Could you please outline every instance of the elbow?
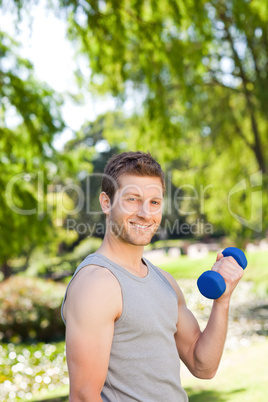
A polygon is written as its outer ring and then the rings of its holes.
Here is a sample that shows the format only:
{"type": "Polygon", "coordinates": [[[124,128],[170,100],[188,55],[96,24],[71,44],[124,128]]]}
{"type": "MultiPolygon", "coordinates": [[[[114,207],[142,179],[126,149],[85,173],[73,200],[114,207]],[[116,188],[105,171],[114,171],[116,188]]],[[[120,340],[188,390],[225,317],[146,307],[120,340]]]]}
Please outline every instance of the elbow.
{"type": "Polygon", "coordinates": [[[208,363],[206,362],[202,362],[202,363],[199,361],[194,364],[193,364],[190,370],[191,372],[196,378],[201,379],[209,380],[214,378],[217,372],[218,368],[218,363],[217,365],[215,364],[208,365],[208,363]]]}
{"type": "Polygon", "coordinates": [[[193,367],[193,371],[192,374],[196,377],[200,379],[205,379],[209,380],[214,378],[217,372],[219,365],[220,361],[219,359],[215,359],[201,358],[203,359],[197,358],[199,357],[195,355],[195,359],[194,359],[192,367],[193,367]]]}
{"type": "Polygon", "coordinates": [[[213,373],[207,373],[199,375],[197,378],[206,380],[210,380],[214,378],[216,374],[216,372],[211,372],[213,373]]]}
{"type": "Polygon", "coordinates": [[[217,372],[217,369],[200,369],[198,370],[193,370],[192,373],[196,378],[201,379],[209,380],[214,378],[217,372]]]}
{"type": "Polygon", "coordinates": [[[83,393],[79,392],[75,392],[71,393],[70,391],[69,398],[69,402],[87,402],[89,397],[89,396],[83,393]]]}
{"type": "Polygon", "coordinates": [[[97,402],[102,401],[100,394],[101,393],[88,387],[81,387],[80,389],[73,392],[70,389],[69,402],[97,402]]]}

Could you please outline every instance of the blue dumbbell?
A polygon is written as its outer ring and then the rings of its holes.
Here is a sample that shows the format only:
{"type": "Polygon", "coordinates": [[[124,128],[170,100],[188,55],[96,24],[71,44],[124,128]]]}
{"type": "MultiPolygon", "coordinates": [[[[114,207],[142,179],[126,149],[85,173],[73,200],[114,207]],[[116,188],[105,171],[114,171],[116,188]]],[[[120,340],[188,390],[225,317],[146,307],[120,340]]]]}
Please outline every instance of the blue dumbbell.
{"type": "MultiPolygon", "coordinates": [[[[226,285],[224,280],[222,276],[217,272],[209,270],[205,272],[199,277],[197,281],[197,285],[201,294],[207,298],[212,299],[217,299],[224,293],[226,289],[226,285]]],[[[223,257],[232,256],[243,269],[245,269],[247,265],[247,260],[245,255],[243,251],[235,247],[229,247],[222,251],[223,257]]]]}

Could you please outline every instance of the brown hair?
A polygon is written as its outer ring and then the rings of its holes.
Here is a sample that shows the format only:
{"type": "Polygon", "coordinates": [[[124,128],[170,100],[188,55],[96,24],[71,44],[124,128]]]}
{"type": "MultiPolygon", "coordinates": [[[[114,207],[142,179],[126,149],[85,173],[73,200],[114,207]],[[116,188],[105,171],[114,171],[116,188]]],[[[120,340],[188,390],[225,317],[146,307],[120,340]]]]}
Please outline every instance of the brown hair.
{"type": "Polygon", "coordinates": [[[119,187],[119,176],[126,174],[132,174],[138,176],[142,176],[159,177],[161,180],[164,194],[165,190],[165,184],[164,173],[161,168],[160,164],[155,161],[149,152],[145,153],[139,151],[135,152],[125,152],[112,156],[108,161],[105,167],[102,182],[102,189],[109,197],[113,203],[113,198],[116,191],[119,187]]]}

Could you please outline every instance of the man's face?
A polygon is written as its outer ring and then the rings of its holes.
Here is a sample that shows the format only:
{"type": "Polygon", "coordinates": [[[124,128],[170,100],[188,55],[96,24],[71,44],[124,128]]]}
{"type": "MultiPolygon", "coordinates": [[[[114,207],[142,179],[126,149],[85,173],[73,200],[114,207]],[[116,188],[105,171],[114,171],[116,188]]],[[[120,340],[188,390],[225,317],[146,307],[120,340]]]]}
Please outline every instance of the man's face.
{"type": "Polygon", "coordinates": [[[153,236],[156,232],[161,222],[162,217],[163,197],[163,189],[160,177],[137,176],[128,174],[125,174],[119,177],[119,187],[115,194],[108,219],[109,229],[119,240],[138,246],[144,246],[150,243],[153,236]]]}

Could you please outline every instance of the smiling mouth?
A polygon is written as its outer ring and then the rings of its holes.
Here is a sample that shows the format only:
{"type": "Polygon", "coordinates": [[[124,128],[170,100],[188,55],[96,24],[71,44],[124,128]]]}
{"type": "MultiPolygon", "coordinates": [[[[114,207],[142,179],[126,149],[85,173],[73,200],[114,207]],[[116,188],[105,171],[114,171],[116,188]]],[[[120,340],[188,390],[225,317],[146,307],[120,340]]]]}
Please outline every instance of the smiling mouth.
{"type": "Polygon", "coordinates": [[[149,224],[151,225],[144,225],[138,224],[131,222],[130,223],[131,225],[139,229],[144,230],[148,229],[153,225],[149,224]]]}

